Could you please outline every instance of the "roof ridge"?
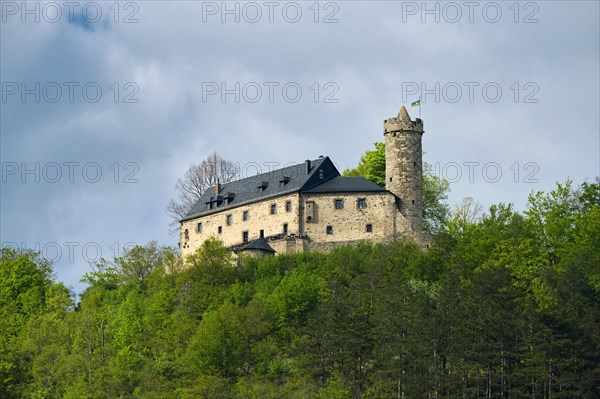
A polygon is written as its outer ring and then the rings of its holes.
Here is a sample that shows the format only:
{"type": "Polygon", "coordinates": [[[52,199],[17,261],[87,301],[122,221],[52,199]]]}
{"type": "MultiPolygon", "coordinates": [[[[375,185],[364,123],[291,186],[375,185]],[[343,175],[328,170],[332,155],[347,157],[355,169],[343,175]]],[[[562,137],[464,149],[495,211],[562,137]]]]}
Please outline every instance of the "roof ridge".
{"type": "MultiPolygon", "coordinates": [[[[286,169],[298,168],[299,166],[304,165],[306,161],[310,161],[311,163],[319,161],[321,163],[330,158],[327,156],[323,156],[325,157],[318,158],[314,160],[306,160],[303,162],[295,164],[272,170],[268,172],[264,172],[256,175],[251,176],[247,176],[243,178],[235,180],[232,180],[226,183],[221,183],[220,186],[221,190],[227,185],[234,183],[241,182],[245,180],[252,179],[257,179],[262,176],[271,175],[276,172],[282,171],[286,169]]],[[[312,175],[315,172],[316,168],[312,168],[308,175],[312,175]]],[[[206,191],[212,188],[216,187],[216,185],[208,187],[206,191]]]]}
{"type": "Polygon", "coordinates": [[[219,194],[216,193],[216,186],[209,187],[192,207],[185,217],[181,221],[189,220],[207,214],[217,213],[223,210],[286,194],[309,189],[324,183],[332,177],[339,174],[339,172],[329,157],[321,157],[315,160],[307,160],[303,163],[295,164],[263,173],[220,184],[219,194]]]}

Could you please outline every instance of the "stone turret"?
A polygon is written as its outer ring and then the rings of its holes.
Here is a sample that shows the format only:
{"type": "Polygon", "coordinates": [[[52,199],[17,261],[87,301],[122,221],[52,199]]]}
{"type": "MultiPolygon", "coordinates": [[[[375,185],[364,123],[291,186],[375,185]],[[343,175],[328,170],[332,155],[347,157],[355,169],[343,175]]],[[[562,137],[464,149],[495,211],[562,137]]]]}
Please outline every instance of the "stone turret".
{"type": "Polygon", "coordinates": [[[386,163],[386,189],[393,193],[400,198],[400,211],[410,223],[414,232],[423,232],[423,206],[422,183],[422,149],[423,121],[418,118],[412,121],[406,109],[403,105],[397,116],[384,120],[384,128],[386,163]]]}

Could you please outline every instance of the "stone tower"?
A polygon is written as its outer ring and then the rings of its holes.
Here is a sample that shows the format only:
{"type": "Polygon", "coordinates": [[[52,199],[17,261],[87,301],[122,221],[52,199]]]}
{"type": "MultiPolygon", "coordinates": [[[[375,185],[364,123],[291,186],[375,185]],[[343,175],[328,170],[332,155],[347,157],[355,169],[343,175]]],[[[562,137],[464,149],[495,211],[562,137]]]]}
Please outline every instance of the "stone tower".
{"type": "Polygon", "coordinates": [[[422,183],[422,136],[424,132],[422,119],[411,120],[406,108],[402,106],[397,116],[384,120],[384,128],[386,163],[386,189],[400,198],[400,211],[407,219],[415,232],[423,232],[423,206],[422,183]]]}

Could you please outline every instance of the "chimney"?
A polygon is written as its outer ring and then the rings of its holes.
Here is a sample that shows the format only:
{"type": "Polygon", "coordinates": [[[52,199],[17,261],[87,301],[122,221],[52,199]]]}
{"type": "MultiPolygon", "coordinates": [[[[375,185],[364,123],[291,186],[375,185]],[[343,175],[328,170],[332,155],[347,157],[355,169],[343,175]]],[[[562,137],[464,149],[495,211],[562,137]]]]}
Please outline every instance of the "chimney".
{"type": "Polygon", "coordinates": [[[309,174],[311,169],[311,162],[310,160],[306,160],[305,162],[306,170],[306,174],[309,174]]]}
{"type": "Polygon", "coordinates": [[[220,182],[218,178],[217,181],[215,188],[216,192],[217,197],[219,195],[220,189],[220,182]]]}

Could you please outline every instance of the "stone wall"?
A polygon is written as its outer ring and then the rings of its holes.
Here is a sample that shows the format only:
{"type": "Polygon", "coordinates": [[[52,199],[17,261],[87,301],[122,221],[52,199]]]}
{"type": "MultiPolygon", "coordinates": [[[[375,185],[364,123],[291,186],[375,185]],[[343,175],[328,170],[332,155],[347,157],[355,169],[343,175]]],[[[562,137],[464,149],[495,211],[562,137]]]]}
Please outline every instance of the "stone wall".
{"type": "Polygon", "coordinates": [[[325,251],[338,246],[365,240],[380,243],[408,236],[416,237],[408,221],[399,210],[396,197],[391,193],[386,191],[370,193],[336,193],[318,194],[296,193],[236,207],[183,222],[181,229],[180,244],[182,257],[194,252],[208,237],[215,236],[222,240],[226,246],[234,246],[242,244],[244,231],[248,231],[248,240],[252,241],[259,238],[262,229],[270,245],[278,254],[300,252],[308,250],[325,251]],[[358,205],[359,198],[365,201],[365,207],[361,209],[358,205]],[[336,201],[341,201],[342,205],[341,209],[336,209],[336,201]],[[287,234],[283,234],[284,222],[288,225],[287,234]],[[276,204],[276,213],[271,215],[271,207],[276,204]],[[291,211],[285,210],[288,200],[291,204],[291,211]],[[202,222],[202,231],[198,233],[197,224],[202,222]],[[243,220],[244,211],[248,211],[248,220],[243,220]],[[227,217],[231,215],[231,225],[227,224],[227,217]],[[185,233],[186,228],[189,234],[186,240],[185,233]],[[366,226],[370,225],[371,232],[366,226]]]}
{"type": "Polygon", "coordinates": [[[300,235],[299,215],[300,193],[295,193],[289,195],[281,196],[250,204],[222,210],[222,211],[183,222],[180,231],[180,247],[181,253],[184,257],[193,252],[207,239],[212,236],[220,238],[227,247],[243,243],[243,232],[248,231],[248,240],[252,241],[260,237],[260,231],[264,230],[264,237],[274,236],[283,233],[283,224],[288,223],[288,234],[300,235]],[[291,201],[291,211],[286,211],[286,201],[291,201]],[[276,214],[271,214],[271,204],[276,204],[276,214]],[[248,211],[248,220],[243,220],[243,212],[248,211]],[[227,215],[231,215],[231,225],[227,224],[227,215]],[[198,232],[198,223],[202,223],[202,232],[198,232]],[[184,237],[186,229],[188,233],[188,238],[184,237]],[[219,234],[219,226],[221,226],[221,233],[219,234]]]}
{"type": "Polygon", "coordinates": [[[315,243],[327,243],[355,241],[366,239],[378,242],[385,241],[394,238],[397,232],[396,226],[397,210],[394,196],[388,192],[379,193],[313,194],[303,194],[301,202],[303,206],[299,209],[304,213],[301,222],[304,226],[304,231],[308,237],[313,248],[315,243]],[[364,199],[366,204],[364,210],[358,207],[358,199],[364,199]],[[313,215],[307,215],[305,211],[312,203],[313,215]],[[336,200],[341,200],[343,204],[342,209],[336,209],[336,200]],[[371,232],[367,231],[367,224],[371,225],[371,232]],[[309,223],[308,216],[313,216],[309,223]]]}
{"type": "Polygon", "coordinates": [[[294,253],[303,252],[308,249],[308,240],[297,236],[288,236],[278,240],[269,241],[269,245],[275,250],[277,254],[290,253],[294,253]]]}
{"type": "Polygon", "coordinates": [[[403,114],[402,110],[397,118],[390,118],[384,122],[384,127],[386,162],[386,188],[401,199],[400,212],[410,221],[413,231],[421,231],[423,223],[422,171],[422,144],[423,124],[420,118],[414,121],[410,119],[405,109],[403,114]]]}

